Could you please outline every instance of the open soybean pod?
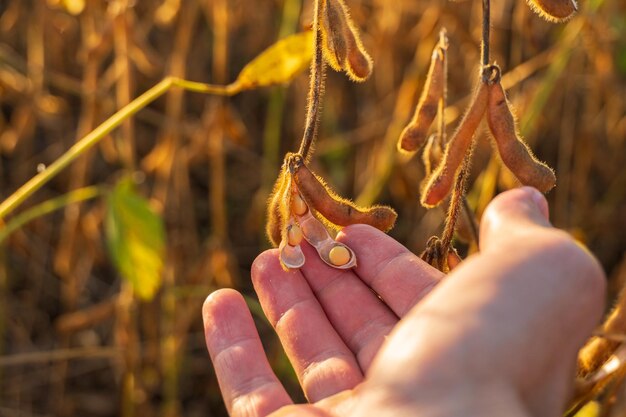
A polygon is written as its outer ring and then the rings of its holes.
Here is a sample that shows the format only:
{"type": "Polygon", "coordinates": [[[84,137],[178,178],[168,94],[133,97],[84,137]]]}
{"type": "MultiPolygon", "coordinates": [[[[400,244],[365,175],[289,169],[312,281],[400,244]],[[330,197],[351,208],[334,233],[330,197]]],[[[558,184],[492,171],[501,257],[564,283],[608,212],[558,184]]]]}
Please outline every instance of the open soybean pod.
{"type": "Polygon", "coordinates": [[[397,146],[399,151],[404,152],[414,152],[420,149],[425,141],[430,127],[437,115],[439,105],[439,101],[443,99],[445,92],[446,53],[448,45],[448,41],[444,31],[442,31],[439,42],[434,49],[432,54],[430,66],[428,71],[423,90],[414,114],[411,120],[401,134],[397,146]]]}
{"type": "Polygon", "coordinates": [[[288,186],[288,179],[290,176],[286,166],[283,166],[275,184],[268,203],[268,217],[266,225],[266,233],[270,241],[274,247],[278,247],[283,239],[282,238],[283,229],[286,223],[287,219],[283,217],[283,206],[285,203],[283,200],[285,192],[288,186]]]}
{"type": "Polygon", "coordinates": [[[433,207],[437,205],[447,196],[451,189],[455,180],[457,172],[467,153],[470,149],[475,132],[479,125],[486,110],[488,102],[488,89],[487,84],[481,81],[474,95],[470,105],[453,136],[447,144],[441,161],[436,169],[428,180],[422,192],[421,200],[421,204],[426,207],[433,207]]]}
{"type": "Polygon", "coordinates": [[[374,206],[367,208],[359,207],[352,202],[342,198],[333,193],[323,181],[308,169],[301,155],[293,154],[289,162],[289,168],[292,173],[294,181],[302,197],[308,205],[332,224],[340,226],[347,226],[353,224],[367,224],[385,232],[389,230],[394,226],[397,216],[396,212],[388,206],[374,206]]]}
{"type": "Polygon", "coordinates": [[[331,67],[337,71],[345,71],[353,81],[361,82],[368,78],[372,70],[372,61],[362,44],[358,30],[350,17],[348,9],[343,0],[322,0],[323,9],[321,27],[324,57],[331,67]]]}
{"type": "Polygon", "coordinates": [[[537,159],[518,133],[514,117],[501,84],[498,82],[489,86],[489,96],[487,114],[488,124],[497,145],[498,150],[503,162],[522,184],[532,186],[545,193],[551,190],[556,184],[556,177],[554,171],[544,163],[537,159]]]}
{"type": "Polygon", "coordinates": [[[300,246],[303,236],[301,229],[296,223],[294,218],[292,216],[286,225],[283,239],[280,243],[279,250],[280,257],[279,257],[281,265],[285,270],[301,268],[305,262],[305,257],[300,246]]]}
{"type": "Polygon", "coordinates": [[[346,245],[333,239],[320,221],[313,216],[309,209],[301,216],[297,216],[304,239],[315,248],[323,262],[334,268],[341,269],[348,269],[356,266],[356,256],[352,250],[346,245]]]}
{"type": "Polygon", "coordinates": [[[556,23],[566,21],[574,15],[578,8],[576,0],[526,0],[532,10],[548,21],[556,23]]]}

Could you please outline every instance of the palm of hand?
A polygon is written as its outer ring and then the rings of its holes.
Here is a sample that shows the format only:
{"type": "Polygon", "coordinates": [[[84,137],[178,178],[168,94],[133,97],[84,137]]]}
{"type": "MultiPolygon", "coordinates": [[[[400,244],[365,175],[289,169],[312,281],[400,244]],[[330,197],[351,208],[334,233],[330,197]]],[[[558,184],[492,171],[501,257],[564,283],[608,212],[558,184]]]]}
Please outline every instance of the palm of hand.
{"type": "MultiPolygon", "coordinates": [[[[358,252],[359,265],[354,269],[345,271],[328,268],[308,244],[303,248],[307,261],[300,271],[285,272],[280,267],[275,250],[266,252],[256,260],[252,270],[254,286],[266,315],[278,334],[308,399],[320,409],[333,409],[346,405],[352,397],[350,391],[364,380],[364,375],[386,337],[411,307],[436,284],[443,274],[420,261],[404,247],[389,237],[368,227],[357,226],[348,236],[343,236],[344,242],[358,252]]],[[[232,291],[220,293],[219,302],[207,303],[209,307],[205,307],[205,324],[209,349],[217,371],[223,366],[229,373],[228,382],[221,384],[227,405],[232,403],[231,415],[256,415],[243,411],[255,409],[261,415],[291,404],[291,400],[270,369],[252,320],[240,295],[232,291]]],[[[283,412],[292,411],[315,413],[311,405],[288,406],[283,412]]]]}
{"type": "Polygon", "coordinates": [[[252,268],[253,283],[265,313],[276,331],[311,405],[294,405],[271,369],[243,297],[234,290],[221,290],[209,296],[203,308],[206,341],[230,416],[253,416],[406,415],[443,416],[464,415],[557,416],[567,396],[577,351],[601,316],[604,287],[603,274],[596,261],[565,234],[549,227],[545,200],[534,190],[524,187],[497,198],[485,214],[481,234],[481,255],[468,259],[439,286],[442,274],[417,258],[398,242],[368,226],[351,226],[338,238],[355,250],[359,263],[354,270],[340,271],[325,266],[311,247],[303,245],[307,262],[303,270],[286,273],[280,267],[275,250],[260,254],[252,268]]]}

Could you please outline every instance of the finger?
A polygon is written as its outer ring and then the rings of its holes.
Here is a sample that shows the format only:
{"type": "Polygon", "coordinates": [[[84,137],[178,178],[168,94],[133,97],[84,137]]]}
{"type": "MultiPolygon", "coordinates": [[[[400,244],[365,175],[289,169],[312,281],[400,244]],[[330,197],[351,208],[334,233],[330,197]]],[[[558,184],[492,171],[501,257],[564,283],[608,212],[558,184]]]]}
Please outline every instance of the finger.
{"type": "Polygon", "coordinates": [[[440,281],[444,274],[424,262],[402,245],[387,235],[372,227],[358,224],[346,227],[340,233],[336,239],[346,244],[354,251],[357,257],[357,266],[354,270],[360,279],[375,291],[395,313],[398,317],[402,317],[429,292],[440,281]]]}
{"type": "Polygon", "coordinates": [[[206,300],[203,306],[204,327],[206,343],[229,414],[234,417],[264,416],[281,407],[292,403],[287,393],[271,369],[266,357],[252,318],[243,297],[234,290],[224,289],[212,293],[206,300]]]}
{"type": "Polygon", "coordinates": [[[332,417],[331,414],[320,408],[316,405],[302,404],[297,404],[299,405],[294,405],[283,408],[267,417],[332,417]]]}
{"type": "Polygon", "coordinates": [[[301,271],[323,308],[326,315],[337,332],[356,356],[362,370],[366,371],[385,338],[398,321],[397,316],[350,270],[339,270],[328,266],[319,257],[316,252],[310,245],[306,244],[302,248],[307,261],[301,271]]]}
{"type": "Polygon", "coordinates": [[[378,374],[398,385],[397,376],[401,373],[419,375],[435,389],[438,380],[442,387],[460,380],[487,385],[491,382],[514,387],[533,415],[556,415],[564,402],[571,383],[571,368],[580,347],[602,316],[605,280],[598,262],[566,233],[548,227],[545,206],[535,191],[527,187],[503,193],[487,209],[482,241],[485,246],[478,255],[472,256],[451,273],[447,279],[397,326],[387,345],[399,347],[383,351],[372,366],[370,375],[378,374]],[[391,358],[402,366],[389,366],[391,358]],[[537,391],[539,384],[547,389],[537,391]]]}
{"type": "Polygon", "coordinates": [[[480,239],[482,251],[491,248],[499,248],[505,241],[519,241],[522,235],[532,233],[538,228],[550,226],[548,219],[549,215],[547,202],[542,194],[537,190],[531,187],[522,187],[508,191],[497,196],[487,207],[481,221],[480,239]]]}
{"type": "Polygon", "coordinates": [[[263,253],[256,259],[252,267],[252,280],[265,314],[274,327],[293,366],[305,394],[312,403],[341,391],[354,388],[364,378],[354,355],[334,329],[300,271],[284,272],[279,263],[277,250],[271,250],[263,253]]]}

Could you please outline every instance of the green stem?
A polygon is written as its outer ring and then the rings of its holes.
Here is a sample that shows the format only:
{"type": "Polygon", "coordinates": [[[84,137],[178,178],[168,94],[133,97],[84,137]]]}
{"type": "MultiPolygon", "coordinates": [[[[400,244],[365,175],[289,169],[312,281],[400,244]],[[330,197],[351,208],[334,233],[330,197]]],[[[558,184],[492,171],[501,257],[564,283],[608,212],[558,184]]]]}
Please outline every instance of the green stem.
{"type": "Polygon", "coordinates": [[[71,204],[95,198],[102,194],[102,188],[95,186],[90,186],[73,191],[61,196],[48,200],[33,207],[23,212],[11,219],[0,231],[0,244],[1,246],[9,235],[29,222],[37,218],[45,215],[71,204]]]}
{"type": "Polygon", "coordinates": [[[67,151],[43,171],[31,179],[0,204],[0,219],[3,219],[30,196],[53,178],[66,167],[105,137],[127,119],[160,97],[173,86],[181,88],[188,91],[209,94],[229,96],[236,94],[241,91],[241,87],[236,82],[225,86],[218,86],[185,80],[174,77],[167,77],[110,117],[96,128],[77,142],[67,151]]]}

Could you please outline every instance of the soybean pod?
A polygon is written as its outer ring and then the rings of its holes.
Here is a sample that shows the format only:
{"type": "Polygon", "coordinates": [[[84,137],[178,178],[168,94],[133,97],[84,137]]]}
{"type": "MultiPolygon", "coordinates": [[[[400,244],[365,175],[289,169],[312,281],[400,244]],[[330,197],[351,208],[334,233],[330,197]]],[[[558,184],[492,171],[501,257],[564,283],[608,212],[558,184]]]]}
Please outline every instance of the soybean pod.
{"type": "Polygon", "coordinates": [[[578,8],[576,0],[526,0],[532,10],[540,16],[549,21],[557,23],[565,21],[572,17],[578,8]]]}
{"type": "Polygon", "coordinates": [[[489,128],[495,140],[498,150],[503,162],[522,184],[532,186],[545,193],[551,190],[556,184],[556,177],[553,170],[534,156],[531,150],[518,133],[514,117],[501,84],[497,82],[489,87],[488,114],[487,119],[489,128]]]}
{"type": "Polygon", "coordinates": [[[481,81],[474,95],[470,105],[453,136],[447,144],[441,161],[436,169],[428,180],[422,192],[421,203],[426,207],[433,207],[439,204],[447,195],[450,191],[455,180],[457,172],[467,153],[470,149],[475,132],[479,125],[486,110],[488,102],[488,88],[486,83],[481,81]]]}
{"type": "Polygon", "coordinates": [[[372,70],[372,61],[362,44],[358,30],[350,17],[348,9],[343,0],[323,0],[322,5],[323,9],[320,30],[321,28],[324,58],[335,71],[344,71],[354,81],[361,82],[368,78],[372,70]]]}
{"type": "Polygon", "coordinates": [[[432,54],[430,66],[428,72],[422,93],[412,118],[401,134],[397,146],[399,151],[404,152],[414,152],[418,150],[422,147],[426,139],[428,131],[438,112],[439,101],[445,96],[445,73],[446,69],[445,56],[448,44],[445,33],[442,33],[440,41],[434,49],[432,54]]]}
{"type": "Polygon", "coordinates": [[[286,166],[283,166],[274,186],[268,204],[268,219],[266,225],[266,233],[270,241],[274,247],[278,247],[282,239],[283,228],[287,220],[283,218],[282,209],[281,205],[284,205],[283,199],[285,191],[288,186],[288,176],[290,175],[287,170],[286,166]]]}
{"type": "Polygon", "coordinates": [[[289,159],[289,168],[295,183],[302,197],[308,206],[317,212],[332,224],[340,226],[347,226],[353,224],[367,224],[385,232],[389,230],[394,226],[397,215],[395,211],[389,207],[383,206],[374,206],[367,208],[360,207],[348,200],[342,198],[333,193],[323,181],[307,168],[301,155],[292,154],[289,159]]]}

